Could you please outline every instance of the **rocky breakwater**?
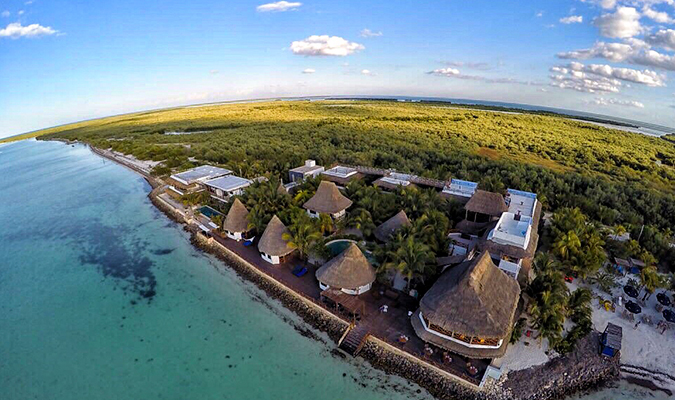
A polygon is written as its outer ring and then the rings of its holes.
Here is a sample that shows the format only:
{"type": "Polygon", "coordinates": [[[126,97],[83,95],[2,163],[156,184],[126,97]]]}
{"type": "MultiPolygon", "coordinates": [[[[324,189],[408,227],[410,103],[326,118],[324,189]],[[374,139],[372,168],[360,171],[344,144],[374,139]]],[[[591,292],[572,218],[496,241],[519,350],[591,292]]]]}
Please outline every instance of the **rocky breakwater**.
{"type": "Polygon", "coordinates": [[[560,399],[581,391],[601,388],[605,385],[620,378],[620,368],[619,357],[609,358],[599,355],[599,343],[600,333],[594,330],[588,335],[578,342],[574,350],[569,354],[557,357],[544,364],[523,370],[512,371],[507,374],[506,378],[493,388],[494,398],[533,400],[538,399],[560,399]]]}

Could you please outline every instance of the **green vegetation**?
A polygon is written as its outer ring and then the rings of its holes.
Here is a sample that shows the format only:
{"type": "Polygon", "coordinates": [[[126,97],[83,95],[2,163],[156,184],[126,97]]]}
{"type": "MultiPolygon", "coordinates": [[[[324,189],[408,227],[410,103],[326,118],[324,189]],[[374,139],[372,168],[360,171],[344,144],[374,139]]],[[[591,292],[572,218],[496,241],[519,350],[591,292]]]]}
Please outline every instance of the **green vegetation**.
{"type": "MultiPolygon", "coordinates": [[[[253,177],[267,173],[280,177],[309,157],[324,165],[339,162],[389,168],[440,179],[460,178],[481,182],[481,187],[498,190],[509,187],[536,192],[548,210],[577,207],[592,221],[611,226],[622,224],[636,239],[641,229],[639,243],[665,265],[674,263],[675,251],[669,244],[672,239],[667,229],[675,224],[675,145],[662,139],[604,128],[600,126],[549,115],[497,113],[436,103],[429,104],[376,101],[297,101],[218,105],[180,108],[131,114],[77,123],[35,132],[45,138],[77,139],[99,147],[114,149],[144,159],[163,161],[156,174],[167,174],[171,168],[184,169],[198,163],[214,163],[226,166],[242,176],[253,177]],[[181,135],[168,135],[164,132],[193,132],[181,135]]],[[[378,206],[364,204],[376,225],[387,212],[375,211],[378,206]]]]}

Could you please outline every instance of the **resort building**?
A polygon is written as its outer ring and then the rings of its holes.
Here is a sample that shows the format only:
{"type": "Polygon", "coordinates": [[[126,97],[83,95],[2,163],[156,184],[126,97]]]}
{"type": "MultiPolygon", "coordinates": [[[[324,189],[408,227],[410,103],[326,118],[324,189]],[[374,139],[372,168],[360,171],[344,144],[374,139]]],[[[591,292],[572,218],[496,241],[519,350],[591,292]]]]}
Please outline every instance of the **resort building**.
{"type": "Polygon", "coordinates": [[[225,202],[229,201],[232,196],[243,194],[244,189],[254,183],[250,180],[232,175],[229,175],[203,182],[206,189],[211,195],[215,199],[225,202]]]}
{"type": "Polygon", "coordinates": [[[352,205],[352,201],[350,200],[342,194],[334,183],[326,181],[322,181],[313,197],[308,200],[303,206],[311,217],[316,218],[321,213],[329,214],[334,219],[339,219],[345,216],[347,207],[348,208],[352,205]]]}
{"type": "Polygon", "coordinates": [[[289,170],[289,176],[290,182],[300,182],[308,178],[314,178],[318,176],[325,170],[323,166],[317,166],[315,160],[306,160],[304,165],[293,169],[289,170]]]}
{"type": "Polygon", "coordinates": [[[421,299],[419,308],[411,317],[412,325],[416,333],[422,340],[466,357],[484,359],[500,357],[504,355],[508,344],[520,296],[520,287],[517,282],[509,277],[496,267],[488,254],[484,252],[472,260],[463,263],[443,273],[437,281],[421,299]]]}
{"type": "Polygon", "coordinates": [[[266,261],[272,264],[282,264],[286,262],[294,251],[294,249],[288,246],[287,242],[283,238],[284,233],[290,233],[287,227],[283,224],[279,218],[275,215],[268,224],[259,241],[258,248],[262,258],[266,261]]]}
{"type": "Polygon", "coordinates": [[[371,287],[376,278],[375,271],[373,267],[363,254],[356,244],[352,243],[344,251],[326,263],[316,271],[316,277],[322,290],[334,289],[338,289],[347,294],[354,295],[358,295],[367,292],[371,287]]]}
{"type": "Polygon", "coordinates": [[[252,229],[249,228],[248,211],[242,202],[236,197],[223,223],[223,229],[227,237],[237,241],[244,240],[251,240],[255,238],[252,234],[252,229]]]}
{"type": "Polygon", "coordinates": [[[321,172],[321,178],[325,180],[330,181],[338,185],[343,186],[347,185],[351,180],[356,179],[360,179],[364,176],[355,168],[337,165],[325,171],[321,172]]]}
{"type": "Polygon", "coordinates": [[[441,196],[446,198],[453,199],[460,202],[465,203],[473,196],[477,189],[478,184],[474,182],[456,179],[452,179],[449,184],[444,187],[441,192],[441,196]]]}
{"type": "Polygon", "coordinates": [[[506,199],[508,210],[502,214],[494,227],[488,231],[483,241],[478,244],[479,249],[488,251],[499,268],[514,278],[527,284],[531,270],[531,265],[538,242],[538,225],[541,213],[541,204],[537,201],[536,194],[512,189],[508,189],[506,199]],[[521,269],[524,269],[524,274],[520,277],[521,269]]]}
{"type": "Polygon", "coordinates": [[[201,184],[208,180],[231,174],[232,171],[223,168],[207,165],[203,165],[183,172],[171,175],[167,180],[169,187],[168,193],[174,197],[179,197],[185,194],[191,193],[202,190],[201,184]]]}
{"type": "Polygon", "coordinates": [[[387,191],[395,191],[400,188],[410,187],[411,186],[416,186],[410,182],[415,178],[411,175],[394,172],[390,172],[390,173],[374,181],[373,185],[387,191]]]}
{"type": "Polygon", "coordinates": [[[410,226],[411,223],[406,214],[404,210],[401,211],[380,225],[375,229],[374,235],[377,240],[384,243],[388,242],[390,238],[396,231],[405,226],[410,226]]]}

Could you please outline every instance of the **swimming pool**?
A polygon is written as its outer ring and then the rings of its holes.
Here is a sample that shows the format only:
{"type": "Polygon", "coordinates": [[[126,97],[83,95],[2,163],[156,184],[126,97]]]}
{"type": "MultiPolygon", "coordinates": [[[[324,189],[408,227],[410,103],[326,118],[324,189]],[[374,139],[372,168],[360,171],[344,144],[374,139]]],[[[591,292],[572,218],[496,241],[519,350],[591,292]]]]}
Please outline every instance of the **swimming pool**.
{"type": "MultiPolygon", "coordinates": [[[[328,247],[331,253],[331,258],[336,256],[346,250],[348,246],[352,243],[357,243],[356,241],[347,239],[337,239],[326,244],[326,247],[328,247]]],[[[375,265],[376,263],[374,256],[371,252],[364,252],[365,256],[371,264],[375,265]]]]}
{"type": "Polygon", "coordinates": [[[199,208],[199,212],[203,215],[210,219],[215,216],[219,215],[223,215],[223,214],[212,208],[208,206],[203,206],[199,208]]]}

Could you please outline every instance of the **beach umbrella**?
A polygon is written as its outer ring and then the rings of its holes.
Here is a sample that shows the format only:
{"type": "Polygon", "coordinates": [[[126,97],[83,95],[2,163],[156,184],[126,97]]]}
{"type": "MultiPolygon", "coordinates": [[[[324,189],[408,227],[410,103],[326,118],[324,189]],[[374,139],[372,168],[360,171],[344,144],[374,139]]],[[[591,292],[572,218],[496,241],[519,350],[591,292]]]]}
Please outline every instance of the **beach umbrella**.
{"type": "Polygon", "coordinates": [[[675,323],[675,312],[669,309],[667,309],[663,311],[663,315],[665,319],[669,322],[675,323]]]}
{"type": "Polygon", "coordinates": [[[631,297],[635,298],[637,297],[639,293],[637,289],[634,287],[630,285],[626,285],[623,289],[626,294],[631,297]]]}
{"type": "Polygon", "coordinates": [[[636,303],[632,301],[628,301],[627,303],[626,301],[625,307],[627,310],[634,314],[638,314],[641,313],[641,307],[636,303]]]}
{"type": "Polygon", "coordinates": [[[669,306],[671,303],[671,301],[669,297],[663,292],[659,293],[656,295],[658,302],[662,304],[662,305],[669,306]]]}

